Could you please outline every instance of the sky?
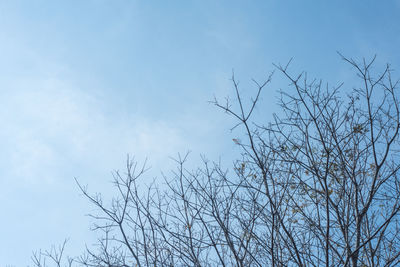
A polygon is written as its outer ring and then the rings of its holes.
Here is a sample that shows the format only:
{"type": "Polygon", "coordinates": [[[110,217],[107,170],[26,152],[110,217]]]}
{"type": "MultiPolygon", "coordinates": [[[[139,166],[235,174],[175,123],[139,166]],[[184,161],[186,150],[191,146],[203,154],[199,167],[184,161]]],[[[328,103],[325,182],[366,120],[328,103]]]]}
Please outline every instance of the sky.
{"type": "MultiPolygon", "coordinates": [[[[222,99],[233,93],[230,79],[233,70],[245,96],[250,96],[255,89],[250,80],[264,81],[274,68],[272,63],[283,64],[293,57],[291,69],[294,73],[305,70],[311,75],[334,84],[351,80],[354,71],[339,58],[337,51],[356,59],[369,58],[376,54],[378,64],[391,63],[398,78],[400,63],[400,1],[313,1],[309,0],[297,1],[234,1],[212,0],[196,1],[72,0],[68,1],[33,0],[2,0],[0,7],[0,266],[28,266],[33,251],[47,248],[68,238],[68,253],[76,256],[86,245],[94,242],[95,235],[89,230],[92,221],[86,215],[94,209],[80,194],[74,179],[88,185],[90,191],[110,192],[112,170],[123,170],[128,153],[141,163],[147,158],[151,169],[146,179],[150,180],[174,167],[170,158],[191,150],[191,166],[198,164],[202,154],[213,160],[224,159],[228,166],[238,153],[232,140],[239,133],[229,131],[235,122],[208,102],[215,97],[222,99]]],[[[276,73],[273,82],[262,94],[262,105],[256,110],[256,116],[267,122],[273,112],[279,112],[276,106],[277,89],[284,89],[289,83],[276,73]]]]}

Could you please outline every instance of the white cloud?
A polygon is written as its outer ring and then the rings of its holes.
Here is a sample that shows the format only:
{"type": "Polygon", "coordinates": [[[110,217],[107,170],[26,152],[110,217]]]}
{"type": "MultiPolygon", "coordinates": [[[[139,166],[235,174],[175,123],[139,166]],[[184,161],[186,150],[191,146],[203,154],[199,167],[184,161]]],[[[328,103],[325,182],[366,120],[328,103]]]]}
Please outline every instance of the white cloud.
{"type": "Polygon", "coordinates": [[[2,92],[1,101],[0,123],[4,127],[1,133],[2,159],[7,175],[2,176],[25,183],[34,183],[52,182],[56,179],[72,173],[70,168],[76,168],[76,172],[80,172],[79,167],[95,168],[99,165],[104,166],[109,170],[115,167],[116,159],[129,153],[135,153],[140,157],[151,156],[153,162],[161,160],[183,148],[185,141],[179,130],[166,123],[144,118],[134,114],[128,118],[113,117],[106,112],[107,99],[92,96],[79,89],[59,80],[46,80],[46,81],[20,85],[12,91],[2,92]]]}

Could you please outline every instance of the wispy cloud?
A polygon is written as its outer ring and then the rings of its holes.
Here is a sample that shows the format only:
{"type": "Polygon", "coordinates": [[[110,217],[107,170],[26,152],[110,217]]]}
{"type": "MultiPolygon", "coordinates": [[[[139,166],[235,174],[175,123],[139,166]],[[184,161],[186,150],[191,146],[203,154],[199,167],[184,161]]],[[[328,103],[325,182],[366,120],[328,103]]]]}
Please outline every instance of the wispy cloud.
{"type": "Polygon", "coordinates": [[[15,181],[20,181],[24,183],[50,183],[59,177],[65,177],[65,170],[75,166],[77,172],[81,171],[76,166],[94,168],[93,164],[107,164],[110,170],[114,167],[115,159],[127,153],[134,153],[143,157],[150,154],[155,162],[170,154],[185,148],[185,137],[177,127],[161,121],[147,119],[136,114],[132,114],[129,119],[110,116],[105,108],[107,100],[87,94],[64,81],[53,79],[33,83],[12,91],[3,92],[1,98],[0,123],[3,127],[0,140],[3,150],[2,164],[6,173],[2,175],[3,179],[11,178],[15,181]]]}

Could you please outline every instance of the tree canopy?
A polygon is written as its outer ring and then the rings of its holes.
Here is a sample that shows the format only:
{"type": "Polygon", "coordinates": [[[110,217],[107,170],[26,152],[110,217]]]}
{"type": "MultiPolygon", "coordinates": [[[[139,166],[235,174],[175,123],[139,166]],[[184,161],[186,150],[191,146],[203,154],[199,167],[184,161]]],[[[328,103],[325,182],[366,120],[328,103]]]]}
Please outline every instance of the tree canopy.
{"type": "Polygon", "coordinates": [[[398,81],[392,77],[393,71],[389,64],[376,71],[375,58],[358,62],[350,58],[342,57],[345,63],[353,67],[359,83],[352,85],[342,84],[332,87],[318,80],[308,78],[307,73],[292,74],[288,65],[275,65],[277,74],[283,75],[291,84],[280,92],[279,105],[280,109],[271,122],[255,121],[252,114],[262,103],[263,90],[271,83],[272,75],[261,83],[255,82],[256,92],[249,105],[245,105],[238,83],[233,76],[234,100],[220,101],[216,99],[212,102],[220,109],[236,119],[235,131],[239,131],[246,137],[232,139],[241,150],[241,157],[235,161],[232,168],[226,168],[217,162],[211,162],[204,158],[202,164],[195,170],[186,169],[187,154],[176,158],[176,169],[173,176],[164,176],[167,190],[154,184],[147,187],[141,182],[146,173],[147,166],[129,158],[125,173],[115,172],[113,185],[119,193],[110,203],[105,203],[100,194],[93,194],[84,186],[78,183],[80,190],[99,211],[91,215],[94,221],[94,228],[101,236],[96,247],[88,247],[86,252],[76,258],[63,258],[64,245],[47,251],[34,253],[34,266],[45,266],[50,263],[60,265],[107,266],[394,266],[400,263],[400,178],[399,139],[400,119],[398,81]]]}

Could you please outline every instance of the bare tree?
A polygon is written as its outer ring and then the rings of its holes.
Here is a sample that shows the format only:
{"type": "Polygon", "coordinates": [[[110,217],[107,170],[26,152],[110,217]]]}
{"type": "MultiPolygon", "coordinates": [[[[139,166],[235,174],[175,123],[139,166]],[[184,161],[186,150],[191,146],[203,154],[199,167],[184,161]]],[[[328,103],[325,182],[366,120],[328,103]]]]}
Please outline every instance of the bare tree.
{"type": "Polygon", "coordinates": [[[40,267],[55,266],[60,267],[62,266],[69,267],[73,266],[73,262],[74,262],[73,258],[64,255],[65,248],[67,241],[68,240],[63,240],[65,241],[61,245],[57,247],[53,245],[50,250],[34,252],[32,256],[32,259],[34,266],[40,267]]]}
{"type": "MultiPolygon", "coordinates": [[[[263,83],[256,83],[255,96],[247,106],[240,92],[238,82],[232,77],[236,100],[223,102],[213,101],[215,105],[236,119],[235,129],[246,137],[232,139],[241,149],[242,157],[235,162],[232,168],[224,169],[219,162],[210,162],[205,158],[197,170],[186,170],[187,154],[176,159],[177,168],[171,176],[164,176],[167,190],[152,184],[146,187],[139,181],[146,172],[146,166],[129,159],[126,174],[115,173],[113,182],[118,194],[107,206],[99,194],[91,195],[86,188],[78,183],[82,192],[98,209],[98,213],[92,214],[95,230],[102,233],[96,248],[89,248],[81,257],[74,259],[74,264],[86,266],[395,266],[400,263],[400,182],[399,178],[400,160],[399,132],[400,120],[398,82],[392,79],[392,70],[388,64],[381,72],[373,71],[375,58],[358,63],[352,59],[342,57],[356,72],[361,85],[351,89],[342,84],[333,88],[314,79],[310,80],[305,72],[295,76],[289,72],[289,64],[275,68],[291,82],[289,88],[280,91],[280,111],[269,124],[253,120],[253,113],[261,103],[261,93],[271,80],[271,76],[263,83]]],[[[45,253],[44,257],[59,260],[62,253],[45,253]]],[[[41,266],[42,258],[34,256],[35,266],[41,266]]]]}

